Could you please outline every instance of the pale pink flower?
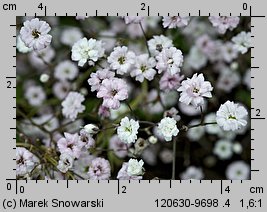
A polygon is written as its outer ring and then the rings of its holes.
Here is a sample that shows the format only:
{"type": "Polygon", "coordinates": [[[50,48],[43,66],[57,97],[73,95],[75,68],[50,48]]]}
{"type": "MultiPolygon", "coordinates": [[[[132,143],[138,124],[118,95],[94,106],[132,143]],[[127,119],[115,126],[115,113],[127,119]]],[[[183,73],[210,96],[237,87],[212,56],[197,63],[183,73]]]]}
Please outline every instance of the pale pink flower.
{"type": "Polygon", "coordinates": [[[128,73],[131,69],[135,62],[135,56],[134,52],[130,51],[128,51],[128,48],[124,46],[120,47],[119,45],[119,47],[115,47],[113,51],[107,59],[110,64],[111,69],[116,70],[118,75],[119,74],[122,75],[128,73]]]}
{"type": "Polygon", "coordinates": [[[191,79],[189,77],[188,79],[183,81],[181,87],[177,90],[181,92],[182,92],[179,101],[182,102],[183,102],[188,105],[191,104],[195,106],[195,107],[199,106],[203,106],[204,102],[204,97],[210,98],[212,97],[211,92],[213,89],[210,82],[206,81],[205,80],[203,74],[199,74],[199,76],[196,72],[191,79]]]}
{"type": "Polygon", "coordinates": [[[131,77],[135,77],[136,80],[142,82],[146,79],[150,81],[153,80],[154,77],[156,73],[156,71],[154,68],[156,65],[156,60],[152,57],[150,57],[150,59],[148,54],[143,54],[136,57],[136,60],[134,69],[130,72],[131,77]]]}
{"type": "Polygon", "coordinates": [[[212,53],[213,54],[215,48],[215,44],[213,40],[211,40],[211,38],[206,34],[203,35],[196,39],[196,45],[200,51],[202,51],[205,55],[209,57],[212,53]]]}
{"type": "Polygon", "coordinates": [[[119,135],[113,135],[110,139],[109,144],[109,148],[113,150],[115,155],[120,158],[125,158],[128,154],[128,145],[124,142],[122,142],[118,136],[119,135]]]}
{"type": "Polygon", "coordinates": [[[175,73],[177,74],[172,75],[168,72],[165,72],[161,78],[159,82],[160,88],[162,90],[168,92],[171,90],[175,90],[179,88],[182,80],[184,79],[184,75],[180,75],[180,73],[175,73]]]}
{"type": "Polygon", "coordinates": [[[169,29],[174,28],[180,27],[179,28],[187,26],[190,20],[190,17],[173,16],[164,16],[162,22],[163,20],[163,27],[166,28],[168,27],[169,29]]]}
{"type": "Polygon", "coordinates": [[[69,82],[65,81],[59,81],[61,82],[56,82],[53,86],[53,92],[56,97],[61,100],[65,98],[68,94],[71,89],[71,84],[69,82]]]}
{"type": "Polygon", "coordinates": [[[34,159],[34,155],[29,151],[26,149],[22,147],[17,147],[16,150],[16,175],[19,176],[23,176],[32,171],[35,165],[36,159],[34,159]]]}
{"type": "Polygon", "coordinates": [[[118,109],[120,105],[120,101],[124,100],[128,98],[128,90],[126,82],[124,80],[117,78],[113,78],[109,79],[104,79],[97,93],[97,97],[99,98],[103,98],[103,106],[107,107],[111,109],[118,109]]]}
{"type": "Polygon", "coordinates": [[[48,23],[44,22],[46,21],[41,21],[37,18],[33,18],[35,19],[25,21],[23,24],[24,26],[21,28],[20,33],[21,40],[23,41],[28,48],[32,48],[35,50],[40,50],[45,48],[49,45],[50,45],[52,38],[53,37],[47,33],[51,30],[51,28],[48,23]]]}
{"type": "Polygon", "coordinates": [[[125,162],[124,162],[121,169],[119,171],[117,177],[118,180],[140,180],[144,177],[141,176],[131,175],[129,175],[127,169],[128,171],[128,161],[127,163],[125,162]]]}
{"type": "Polygon", "coordinates": [[[46,98],[46,95],[42,87],[40,86],[32,86],[28,88],[27,89],[25,93],[25,97],[28,101],[30,105],[34,106],[38,106],[42,105],[42,104],[46,98]]]}
{"type": "Polygon", "coordinates": [[[182,52],[178,49],[174,47],[170,47],[170,48],[163,49],[161,53],[156,56],[157,62],[156,68],[158,69],[158,73],[163,73],[161,72],[166,71],[168,72],[172,75],[177,73],[180,72],[180,68],[182,65],[183,61],[183,57],[182,52]]]}
{"type": "Polygon", "coordinates": [[[174,107],[170,108],[170,109],[165,111],[164,113],[164,117],[170,117],[177,121],[177,122],[180,121],[181,118],[179,114],[178,116],[178,110],[174,107]]]}
{"type": "Polygon", "coordinates": [[[89,168],[88,175],[89,173],[89,179],[94,180],[108,180],[110,178],[111,174],[111,169],[109,161],[99,157],[93,160],[89,168]]]}
{"type": "Polygon", "coordinates": [[[214,28],[215,27],[220,34],[224,34],[227,30],[227,29],[232,30],[237,27],[238,24],[240,19],[239,17],[222,16],[216,17],[217,16],[213,16],[209,17],[209,19],[212,24],[214,28]]]}
{"type": "Polygon", "coordinates": [[[101,105],[98,110],[98,115],[103,118],[107,118],[111,116],[110,109],[109,108],[102,105],[101,105]]]}
{"type": "Polygon", "coordinates": [[[73,122],[77,117],[78,113],[80,113],[84,111],[85,110],[85,106],[81,104],[85,99],[84,100],[84,96],[77,92],[70,92],[66,98],[62,103],[62,108],[63,106],[62,112],[65,117],[71,119],[73,122]]]}
{"type": "Polygon", "coordinates": [[[73,157],[74,158],[79,158],[81,152],[81,148],[79,136],[77,133],[73,134],[67,133],[65,131],[64,135],[65,137],[60,138],[57,143],[57,146],[61,154],[65,153],[73,157]]]}
{"type": "Polygon", "coordinates": [[[144,17],[140,16],[126,16],[122,17],[124,18],[126,24],[134,23],[137,24],[144,20],[144,17]]]}
{"type": "Polygon", "coordinates": [[[88,133],[85,129],[81,129],[80,131],[79,144],[82,146],[80,147],[85,147],[87,149],[94,147],[95,147],[95,141],[92,136],[92,135],[88,133]]]}
{"type": "Polygon", "coordinates": [[[111,71],[108,70],[110,69],[101,69],[95,72],[96,73],[91,73],[89,80],[88,78],[88,83],[91,87],[91,91],[94,92],[94,91],[98,91],[100,87],[103,80],[105,79],[109,79],[114,77],[115,75],[115,73],[111,71]]]}

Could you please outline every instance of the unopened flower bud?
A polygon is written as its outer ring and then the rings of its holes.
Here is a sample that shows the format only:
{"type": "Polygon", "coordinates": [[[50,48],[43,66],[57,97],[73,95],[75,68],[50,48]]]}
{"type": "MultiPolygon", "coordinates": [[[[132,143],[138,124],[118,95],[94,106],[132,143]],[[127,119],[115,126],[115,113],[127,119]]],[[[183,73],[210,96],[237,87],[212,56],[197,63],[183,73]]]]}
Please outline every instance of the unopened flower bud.
{"type": "Polygon", "coordinates": [[[40,80],[42,83],[46,83],[49,79],[50,78],[49,75],[45,74],[43,74],[40,76],[40,80]]]}
{"type": "Polygon", "coordinates": [[[148,139],[148,141],[152,144],[156,144],[158,140],[155,136],[150,136],[148,139]]]}
{"type": "Polygon", "coordinates": [[[236,143],[233,144],[232,148],[234,153],[238,154],[242,153],[242,151],[243,149],[241,144],[236,142],[236,143]]]}
{"type": "Polygon", "coordinates": [[[84,129],[87,133],[91,134],[95,134],[99,132],[99,129],[96,125],[92,124],[88,124],[84,126],[84,129]]]}

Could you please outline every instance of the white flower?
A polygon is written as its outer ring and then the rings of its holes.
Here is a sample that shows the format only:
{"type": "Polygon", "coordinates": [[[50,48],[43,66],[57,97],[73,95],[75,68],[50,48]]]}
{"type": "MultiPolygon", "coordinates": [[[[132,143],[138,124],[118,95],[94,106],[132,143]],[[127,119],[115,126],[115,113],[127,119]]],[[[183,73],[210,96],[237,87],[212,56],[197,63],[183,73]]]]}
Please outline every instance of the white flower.
{"type": "Polygon", "coordinates": [[[68,60],[67,60],[60,62],[55,68],[55,70],[54,75],[56,79],[63,81],[68,80],[72,80],[76,78],[78,74],[78,68],[75,64],[68,60]]]}
{"type": "Polygon", "coordinates": [[[122,17],[124,18],[126,24],[134,23],[137,24],[144,20],[144,17],[140,16],[126,16],[122,17]]]}
{"type": "Polygon", "coordinates": [[[87,61],[90,62],[95,62],[101,57],[104,55],[104,50],[102,41],[98,41],[94,39],[90,38],[88,41],[87,38],[82,38],[84,39],[81,39],[74,44],[71,51],[72,51],[72,55],[71,56],[72,60],[77,61],[78,61],[78,66],[83,66],[87,61]]]}
{"type": "Polygon", "coordinates": [[[204,78],[203,74],[199,74],[199,76],[196,72],[191,79],[187,78],[189,79],[182,81],[181,87],[177,90],[182,92],[180,97],[179,101],[184,103],[188,105],[191,104],[196,107],[198,106],[202,106],[204,103],[204,97],[210,98],[212,97],[211,92],[213,89],[210,82],[204,80],[204,78]]]}
{"type": "Polygon", "coordinates": [[[34,106],[38,106],[42,105],[43,101],[46,99],[46,95],[42,87],[40,86],[33,86],[29,87],[26,91],[25,96],[28,101],[30,105],[34,106]]]}
{"type": "Polygon", "coordinates": [[[233,60],[237,58],[238,54],[238,50],[236,48],[233,44],[232,42],[228,42],[224,43],[221,47],[221,51],[222,57],[225,61],[229,63],[233,61],[233,60]]]}
{"type": "Polygon", "coordinates": [[[169,47],[171,48],[167,48],[163,49],[156,57],[157,61],[156,69],[157,68],[159,73],[162,73],[163,71],[167,71],[172,75],[176,74],[176,73],[180,72],[180,68],[182,65],[183,61],[183,57],[182,52],[178,49],[174,47],[169,47]]]}
{"type": "Polygon", "coordinates": [[[128,48],[124,46],[120,47],[119,45],[119,47],[115,47],[113,51],[107,59],[108,59],[108,63],[110,63],[110,65],[111,69],[116,70],[117,70],[117,74],[123,75],[124,74],[128,73],[131,69],[135,62],[135,55],[132,51],[128,51],[128,48]]]}
{"type": "Polygon", "coordinates": [[[73,121],[76,119],[77,115],[85,110],[85,105],[84,107],[81,103],[85,100],[84,97],[84,96],[77,92],[70,92],[66,98],[62,103],[62,108],[63,106],[62,112],[65,117],[70,119],[73,121]]]}
{"type": "Polygon", "coordinates": [[[84,126],[84,130],[88,133],[90,134],[94,134],[98,133],[99,130],[98,126],[97,126],[93,124],[88,124],[84,126]]]}
{"type": "Polygon", "coordinates": [[[192,179],[196,180],[200,180],[204,178],[204,174],[201,168],[193,167],[195,166],[191,166],[187,168],[180,176],[181,179],[184,180],[188,180],[192,179]]]}
{"type": "Polygon", "coordinates": [[[49,45],[50,45],[52,38],[53,37],[47,33],[51,30],[51,28],[48,23],[44,22],[46,21],[41,21],[37,18],[33,18],[35,19],[25,21],[23,24],[24,25],[21,29],[20,32],[20,36],[22,40],[28,48],[32,48],[35,50],[40,50],[45,48],[49,45]]]}
{"type": "Polygon", "coordinates": [[[250,169],[249,165],[242,161],[235,161],[228,166],[226,170],[226,175],[227,179],[232,180],[245,180],[249,179],[250,175],[250,169]]]}
{"type": "Polygon", "coordinates": [[[222,139],[222,140],[217,141],[213,150],[213,153],[218,156],[218,158],[222,160],[229,159],[233,154],[232,145],[231,141],[222,139]]]}
{"type": "Polygon", "coordinates": [[[66,153],[62,153],[60,156],[60,159],[58,163],[57,168],[60,172],[65,173],[70,169],[73,167],[74,160],[72,156],[66,153]]]}
{"type": "Polygon", "coordinates": [[[179,28],[187,26],[189,22],[190,18],[190,17],[173,16],[166,16],[164,17],[163,18],[163,27],[166,28],[168,27],[169,29],[174,28],[180,27],[179,28]]]}
{"type": "Polygon", "coordinates": [[[228,131],[233,130],[231,131],[235,131],[247,125],[247,117],[248,113],[246,109],[242,106],[233,102],[229,101],[225,102],[227,103],[222,104],[216,114],[216,120],[219,126],[223,128],[223,130],[228,131]]]}
{"type": "Polygon", "coordinates": [[[191,67],[195,70],[198,70],[205,66],[207,62],[207,57],[203,53],[197,46],[193,46],[190,50],[188,57],[187,56],[186,61],[189,65],[191,67]]]}
{"type": "Polygon", "coordinates": [[[142,178],[142,176],[136,176],[132,175],[134,176],[129,175],[127,171],[128,169],[128,163],[124,162],[121,169],[119,171],[117,177],[117,179],[122,180],[141,180],[142,178]]]}
{"type": "Polygon", "coordinates": [[[19,35],[17,38],[17,40],[16,47],[19,52],[23,53],[27,53],[33,50],[31,49],[33,48],[28,48],[25,44],[21,39],[19,35]]]}
{"type": "Polygon", "coordinates": [[[220,75],[216,85],[217,88],[224,91],[228,93],[232,91],[233,88],[237,86],[240,82],[240,75],[236,72],[228,68],[224,68],[220,73],[220,75]]]}
{"type": "Polygon", "coordinates": [[[161,36],[153,36],[153,38],[148,41],[148,46],[150,51],[153,56],[155,56],[159,54],[162,50],[166,48],[173,47],[173,45],[172,40],[167,37],[163,35],[159,35],[161,36]]]}
{"type": "Polygon", "coordinates": [[[249,32],[245,32],[243,31],[239,33],[239,34],[232,38],[232,40],[234,43],[234,48],[243,54],[245,54],[251,46],[251,33],[249,32]]]}
{"type": "Polygon", "coordinates": [[[35,165],[35,161],[34,156],[31,152],[26,149],[21,147],[17,147],[16,150],[16,175],[19,176],[23,176],[32,171],[35,165]]]}
{"type": "Polygon", "coordinates": [[[126,118],[121,119],[120,125],[117,129],[118,136],[121,140],[122,141],[126,143],[134,143],[137,138],[138,131],[139,127],[139,122],[132,119],[130,121],[128,117],[124,117],[126,118]]]}
{"type": "Polygon", "coordinates": [[[172,140],[172,136],[177,136],[177,135],[179,131],[176,125],[176,120],[174,118],[166,117],[162,119],[158,125],[158,129],[161,134],[163,135],[165,140],[167,141],[171,141],[172,140]]]}
{"type": "Polygon", "coordinates": [[[136,80],[142,82],[144,81],[144,77],[145,78],[150,81],[153,80],[154,77],[156,73],[156,71],[154,68],[156,64],[156,62],[154,58],[152,57],[150,57],[150,59],[148,54],[143,54],[141,55],[136,57],[135,67],[130,73],[131,77],[135,77],[136,80]]]}
{"type": "Polygon", "coordinates": [[[81,39],[82,39],[83,35],[79,28],[73,27],[69,27],[71,28],[67,28],[63,30],[61,35],[60,40],[63,44],[70,46],[71,46],[76,42],[81,39]]]}
{"type": "Polygon", "coordinates": [[[138,161],[137,159],[131,159],[128,161],[128,165],[127,172],[129,176],[134,176],[143,175],[144,171],[143,164],[144,166],[144,164],[143,160],[138,161]]]}

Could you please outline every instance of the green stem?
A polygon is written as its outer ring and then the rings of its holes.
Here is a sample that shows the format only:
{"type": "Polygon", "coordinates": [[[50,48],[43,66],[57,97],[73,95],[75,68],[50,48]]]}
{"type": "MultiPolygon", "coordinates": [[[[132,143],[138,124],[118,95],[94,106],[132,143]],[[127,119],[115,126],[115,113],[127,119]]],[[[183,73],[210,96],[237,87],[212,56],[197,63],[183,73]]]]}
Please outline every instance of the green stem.
{"type": "Polygon", "coordinates": [[[151,57],[151,53],[149,49],[147,37],[145,33],[144,29],[141,23],[141,21],[139,24],[142,31],[146,46],[149,56],[150,57],[151,57]]]}

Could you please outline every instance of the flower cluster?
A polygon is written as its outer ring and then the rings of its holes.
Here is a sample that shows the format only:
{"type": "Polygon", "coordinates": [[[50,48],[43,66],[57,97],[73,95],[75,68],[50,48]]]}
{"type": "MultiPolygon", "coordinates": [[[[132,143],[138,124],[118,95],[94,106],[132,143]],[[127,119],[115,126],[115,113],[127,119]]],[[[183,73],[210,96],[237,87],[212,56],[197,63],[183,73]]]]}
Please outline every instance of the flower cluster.
{"type": "Polygon", "coordinates": [[[167,179],[249,179],[250,161],[249,155],[250,117],[250,59],[251,38],[249,17],[222,16],[218,17],[184,17],[180,16],[148,17],[137,16],[107,17],[75,16],[77,17],[44,17],[40,18],[18,17],[17,54],[17,119],[16,179],[79,179],[102,180],[116,179],[120,180],[167,179]]]}

